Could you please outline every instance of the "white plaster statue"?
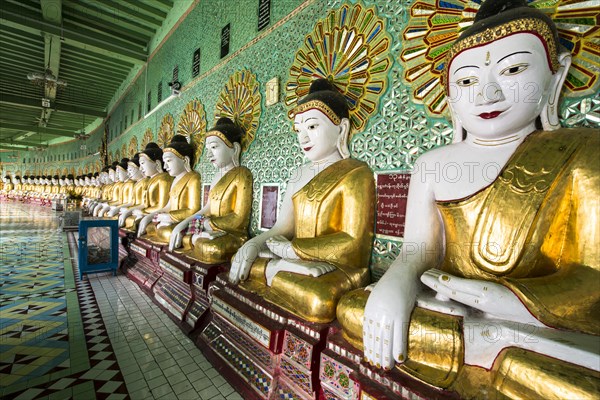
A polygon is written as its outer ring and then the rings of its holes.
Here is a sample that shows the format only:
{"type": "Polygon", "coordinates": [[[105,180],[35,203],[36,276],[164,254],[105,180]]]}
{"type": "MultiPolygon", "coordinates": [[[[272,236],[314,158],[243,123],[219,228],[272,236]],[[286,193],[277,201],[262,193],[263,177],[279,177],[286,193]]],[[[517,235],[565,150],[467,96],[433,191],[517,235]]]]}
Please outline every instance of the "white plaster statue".
{"type": "MultiPolygon", "coordinates": [[[[205,147],[209,161],[215,166],[217,170],[211,183],[211,189],[216,185],[225,174],[235,167],[239,165],[239,159],[241,148],[239,143],[234,143],[232,148],[226,145],[223,140],[216,136],[210,136],[206,138],[205,147]]],[[[187,218],[176,226],[173,231],[169,245],[171,251],[182,246],[183,233],[188,227],[191,220],[198,216],[204,216],[210,211],[210,198],[201,210],[192,216],[187,218]]],[[[203,233],[193,235],[192,239],[192,243],[196,243],[201,238],[214,238],[222,236],[226,232],[214,231],[211,226],[209,217],[203,220],[203,233]]]]}

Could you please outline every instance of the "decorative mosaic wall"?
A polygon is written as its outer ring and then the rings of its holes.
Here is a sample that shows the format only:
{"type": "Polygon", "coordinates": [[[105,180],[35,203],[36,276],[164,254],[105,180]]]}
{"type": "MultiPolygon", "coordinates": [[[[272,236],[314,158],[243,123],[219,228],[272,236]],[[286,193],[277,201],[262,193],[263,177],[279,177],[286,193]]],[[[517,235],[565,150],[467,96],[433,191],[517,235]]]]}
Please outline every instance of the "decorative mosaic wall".
{"type": "MultiPolygon", "coordinates": [[[[238,9],[238,2],[222,1],[222,7],[214,7],[214,2],[200,2],[149,63],[147,76],[143,73],[111,115],[108,125],[113,137],[126,126],[124,134],[110,140],[109,155],[122,154],[123,146],[129,151],[132,138],[136,138],[138,144],[144,143],[144,135],[150,128],[156,140],[161,121],[166,114],[172,113],[176,127],[184,107],[193,99],[198,99],[204,107],[208,128],[213,127],[215,120],[215,109],[219,94],[231,75],[242,69],[247,69],[256,75],[262,95],[262,112],[255,138],[242,157],[242,164],[247,166],[254,174],[254,194],[251,230],[253,235],[258,232],[259,196],[261,183],[281,183],[284,191],[290,171],[305,160],[293,134],[284,103],[284,89],[296,51],[301,47],[307,34],[312,31],[316,21],[326,17],[328,11],[356,1],[329,0],[272,0],[271,24],[263,31],[257,32],[255,6],[247,10],[238,9]],[[179,79],[184,85],[181,95],[163,106],[149,117],[138,121],[139,104],[146,108],[147,91],[151,92],[151,107],[156,106],[158,82],[163,82],[163,100],[170,94],[167,83],[172,78],[172,68],[179,65],[179,79]],[[220,29],[227,23],[231,23],[232,28],[230,57],[219,61],[220,29]],[[274,77],[279,77],[281,83],[278,103],[269,107],[265,106],[265,83],[274,77]],[[201,65],[199,77],[192,80],[192,54],[197,47],[201,47],[201,65]],[[205,42],[200,43],[199,32],[210,32],[205,42]]],[[[399,60],[403,47],[402,36],[409,18],[408,9],[413,1],[384,1],[364,0],[365,7],[375,7],[379,17],[386,21],[385,28],[392,39],[391,52],[393,63],[389,71],[387,89],[379,101],[379,108],[367,123],[364,130],[354,135],[350,146],[353,156],[367,162],[374,171],[397,170],[410,170],[417,157],[426,151],[449,142],[452,129],[446,119],[430,117],[423,106],[411,101],[412,88],[403,82],[403,67],[399,60]]],[[[600,94],[597,92],[586,98],[565,99],[560,107],[564,126],[600,127],[600,94]]],[[[372,266],[375,278],[379,277],[398,253],[400,241],[377,239],[374,246],[372,266]]],[[[205,182],[210,182],[214,172],[212,167],[204,158],[197,166],[205,182]]]]}

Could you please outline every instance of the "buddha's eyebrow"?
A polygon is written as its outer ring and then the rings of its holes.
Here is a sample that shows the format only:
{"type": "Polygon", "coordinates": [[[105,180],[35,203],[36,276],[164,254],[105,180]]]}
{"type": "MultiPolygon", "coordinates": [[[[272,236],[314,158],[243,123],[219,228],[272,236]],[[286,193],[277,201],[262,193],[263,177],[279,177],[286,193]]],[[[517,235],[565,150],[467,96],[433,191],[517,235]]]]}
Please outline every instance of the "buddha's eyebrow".
{"type": "Polygon", "coordinates": [[[294,125],[306,123],[307,122],[314,119],[315,120],[317,119],[314,117],[310,117],[305,120],[302,120],[298,122],[294,122],[294,125]]]}
{"type": "Polygon", "coordinates": [[[478,66],[474,65],[466,65],[464,66],[463,66],[455,70],[453,74],[456,74],[460,69],[472,67],[473,68],[479,68],[478,66]]]}
{"type": "Polygon", "coordinates": [[[513,55],[518,54],[532,54],[531,52],[527,51],[519,51],[507,55],[497,61],[497,63],[499,63],[506,58],[507,58],[513,55]]]}

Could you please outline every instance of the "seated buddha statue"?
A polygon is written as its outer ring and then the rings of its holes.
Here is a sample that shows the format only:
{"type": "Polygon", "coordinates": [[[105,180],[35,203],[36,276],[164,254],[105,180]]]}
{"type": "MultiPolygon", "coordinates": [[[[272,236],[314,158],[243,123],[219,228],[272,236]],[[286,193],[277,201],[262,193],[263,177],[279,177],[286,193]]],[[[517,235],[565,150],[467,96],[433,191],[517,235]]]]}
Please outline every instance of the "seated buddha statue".
{"type": "Polygon", "coordinates": [[[110,203],[116,200],[120,195],[120,188],[121,184],[117,189],[117,184],[119,183],[117,173],[117,167],[120,162],[114,161],[111,165],[108,170],[108,183],[105,189],[105,195],[103,201],[99,203],[97,207],[94,210],[94,216],[101,216],[101,212],[103,213],[106,209],[110,208],[110,203]]]}
{"type": "Polygon", "coordinates": [[[134,184],[131,193],[131,197],[119,207],[119,226],[122,226],[124,219],[123,215],[127,213],[130,208],[142,205],[144,196],[147,186],[148,178],[144,176],[140,169],[139,157],[140,153],[136,153],[133,158],[129,162],[127,172],[131,182],[134,184]]]}
{"type": "Polygon", "coordinates": [[[123,207],[128,207],[133,204],[135,195],[134,190],[135,184],[142,176],[139,170],[139,159],[131,160],[126,158],[122,160],[127,160],[125,170],[119,165],[117,172],[119,179],[123,183],[121,191],[121,196],[117,204],[112,205],[107,213],[107,216],[112,218],[118,215],[123,207]]]}
{"type": "Polygon", "coordinates": [[[139,224],[138,237],[146,233],[143,237],[156,244],[168,245],[170,240],[172,231],[179,223],[197,212],[201,206],[201,178],[199,174],[191,169],[194,164],[194,148],[192,144],[188,143],[186,137],[176,134],[169,145],[163,151],[163,164],[167,173],[174,178],[169,191],[169,199],[166,206],[145,216],[139,224]]]}
{"type": "Polygon", "coordinates": [[[367,164],[349,157],[348,142],[350,131],[349,109],[345,98],[327,80],[319,79],[312,83],[308,95],[299,101],[293,112],[293,124],[300,146],[309,162],[292,171],[277,221],[271,229],[255,237],[242,246],[234,257],[229,275],[230,282],[262,296],[267,300],[310,322],[327,323],[335,319],[336,305],[342,295],[348,291],[364,286],[370,282],[368,266],[372,247],[375,191],[373,174],[367,164]]]}
{"type": "MultiPolygon", "coordinates": [[[[89,200],[87,207],[90,213],[93,213],[93,211],[98,204],[104,201],[105,192],[105,188],[108,177],[108,167],[104,167],[97,176],[96,181],[97,188],[95,193],[94,198],[89,200]]],[[[66,191],[68,191],[68,184],[65,179],[65,184],[67,187],[66,191]]]]}
{"type": "Polygon", "coordinates": [[[21,177],[18,175],[14,175],[11,180],[13,185],[13,187],[12,191],[14,195],[17,195],[21,193],[22,192],[22,188],[21,177]]]}
{"type": "Polygon", "coordinates": [[[2,178],[3,184],[2,192],[7,193],[13,190],[14,186],[13,182],[12,184],[11,176],[7,174],[2,178]]]}
{"type": "Polygon", "coordinates": [[[401,254],[372,290],[357,290],[346,295],[339,303],[337,313],[345,337],[364,352],[366,360],[377,367],[398,368],[431,385],[457,392],[463,398],[563,398],[574,399],[595,398],[600,388],[600,358],[597,346],[600,340],[600,245],[600,195],[599,132],[587,129],[560,129],[557,101],[571,61],[569,51],[560,51],[556,28],[550,18],[521,1],[486,0],[481,7],[472,26],[464,31],[451,47],[445,65],[444,82],[455,132],[455,143],[427,152],[416,161],[410,182],[406,218],[406,229],[401,254]]]}
{"type": "Polygon", "coordinates": [[[129,185],[129,178],[127,172],[127,166],[129,159],[124,157],[116,166],[115,171],[116,181],[112,189],[112,199],[108,203],[100,214],[100,216],[107,216],[110,211],[122,204],[123,200],[131,194],[132,188],[133,185],[129,185]]]}
{"type": "Polygon", "coordinates": [[[62,175],[59,179],[59,193],[60,197],[64,197],[65,194],[66,196],[67,188],[66,179],[66,175],[62,175]]]}
{"type": "Polygon", "coordinates": [[[58,195],[60,190],[59,181],[59,177],[58,175],[54,175],[51,179],[51,197],[54,198],[58,195]]]}
{"type": "Polygon", "coordinates": [[[120,226],[129,231],[136,232],[140,221],[143,217],[156,212],[164,208],[167,204],[169,200],[169,193],[173,179],[168,173],[163,171],[163,166],[162,162],[163,152],[156,143],[150,142],[140,154],[139,160],[140,170],[148,180],[142,180],[143,189],[141,202],[121,213],[120,221],[120,226]]]}
{"type": "Polygon", "coordinates": [[[252,199],[252,174],[247,168],[239,165],[243,132],[242,128],[233,123],[229,118],[223,117],[218,120],[214,128],[205,134],[205,150],[211,163],[216,167],[217,171],[213,179],[207,202],[199,212],[184,220],[174,229],[170,242],[170,250],[183,246],[182,252],[186,255],[207,264],[213,264],[229,261],[242,244],[247,241],[252,199]],[[199,225],[199,232],[183,236],[183,232],[194,219],[199,225]]]}

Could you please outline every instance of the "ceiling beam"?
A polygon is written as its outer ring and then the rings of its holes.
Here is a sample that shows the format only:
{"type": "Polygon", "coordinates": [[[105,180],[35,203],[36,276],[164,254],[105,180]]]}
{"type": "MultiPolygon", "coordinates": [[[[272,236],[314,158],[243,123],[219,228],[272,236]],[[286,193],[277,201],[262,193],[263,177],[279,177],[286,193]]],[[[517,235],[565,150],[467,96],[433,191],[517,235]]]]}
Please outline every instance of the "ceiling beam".
{"type": "Polygon", "coordinates": [[[4,139],[0,138],[0,143],[7,145],[21,145],[25,146],[42,147],[48,147],[48,145],[39,143],[24,141],[12,140],[4,139]]]}
{"type": "MultiPolygon", "coordinates": [[[[28,150],[28,148],[17,148],[9,146],[1,145],[0,144],[0,149],[5,150],[28,150]]],[[[18,161],[14,161],[12,162],[16,162],[18,161]]]]}
{"type": "Polygon", "coordinates": [[[48,128],[40,127],[33,125],[20,124],[12,122],[8,122],[0,121],[0,130],[4,129],[13,130],[27,131],[31,132],[35,132],[39,131],[39,133],[46,135],[64,137],[69,137],[74,138],[75,132],[70,130],[65,130],[53,128],[48,128]]]}
{"type": "MultiPolygon", "coordinates": [[[[53,104],[51,102],[51,108],[55,111],[65,112],[70,113],[81,114],[98,117],[106,117],[107,113],[101,110],[82,107],[74,105],[70,105],[57,103],[53,104]]],[[[42,109],[41,100],[18,96],[5,94],[6,93],[0,93],[0,104],[9,104],[42,109]]]]}
{"type": "Polygon", "coordinates": [[[62,28],[51,23],[22,15],[18,12],[10,11],[5,8],[0,8],[0,23],[3,25],[25,31],[34,34],[41,35],[45,33],[59,36],[64,39],[63,44],[67,44],[78,48],[101,54],[108,57],[120,59],[137,65],[144,64],[147,58],[147,50],[135,50],[126,48],[112,43],[116,42],[107,35],[86,35],[81,33],[80,30],[71,30],[66,27],[62,28]]]}
{"type": "MultiPolygon", "coordinates": [[[[47,61],[46,68],[48,68],[55,77],[59,77],[60,69],[61,44],[60,36],[47,33],[44,36],[44,60],[47,61]]],[[[45,21],[54,25],[62,25],[62,7],[61,0],[39,0],[43,18],[45,21]]],[[[57,93],[57,86],[45,81],[44,86],[44,97],[52,102],[55,101],[57,93]]],[[[38,125],[43,127],[49,121],[53,110],[49,108],[42,108],[40,119],[38,125]]]]}
{"type": "Polygon", "coordinates": [[[123,4],[118,1],[106,0],[96,0],[96,4],[99,4],[103,8],[112,12],[116,10],[123,12],[125,14],[129,15],[128,19],[133,19],[137,21],[146,25],[149,24],[153,25],[158,29],[161,25],[161,19],[150,16],[133,7],[123,4]]]}

